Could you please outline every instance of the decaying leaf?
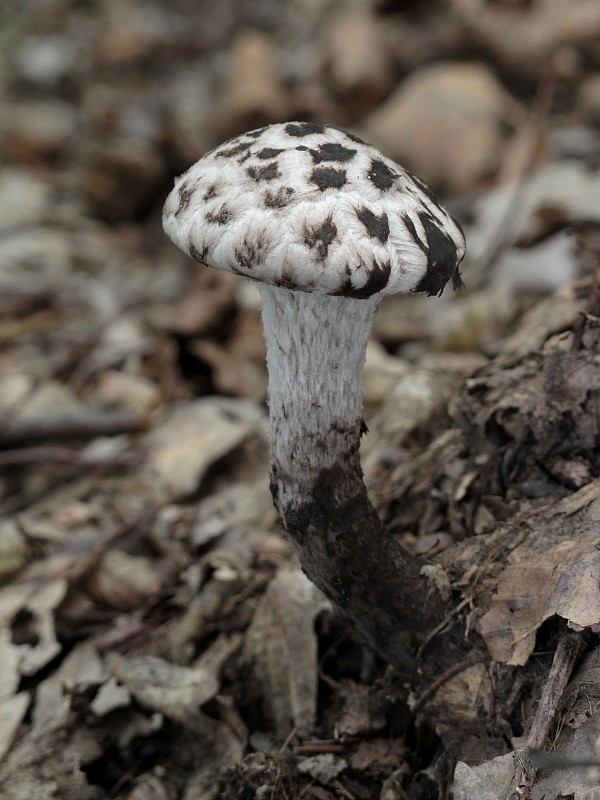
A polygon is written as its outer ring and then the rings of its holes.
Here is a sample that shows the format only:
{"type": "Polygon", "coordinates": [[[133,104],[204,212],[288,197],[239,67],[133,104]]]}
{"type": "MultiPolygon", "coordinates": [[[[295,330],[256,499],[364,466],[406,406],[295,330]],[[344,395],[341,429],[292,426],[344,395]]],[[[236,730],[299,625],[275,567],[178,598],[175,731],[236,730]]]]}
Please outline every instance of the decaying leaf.
{"type": "Polygon", "coordinates": [[[62,647],[57,640],[54,625],[54,611],[64,598],[67,588],[66,580],[57,579],[46,583],[32,582],[11,585],[0,590],[0,648],[2,655],[0,674],[0,696],[10,696],[17,689],[21,676],[35,674],[61,652],[62,647]]]}
{"type": "Polygon", "coordinates": [[[244,656],[251,664],[267,714],[271,718],[277,736],[284,740],[293,727],[310,726],[315,718],[317,692],[317,642],[314,627],[315,617],[324,610],[329,608],[329,603],[298,568],[282,568],[271,582],[259,604],[247,637],[244,656]]]}
{"type": "Polygon", "coordinates": [[[0,763],[0,797],[12,800],[57,800],[93,800],[94,792],[82,768],[100,755],[101,749],[92,732],[86,728],[53,726],[44,730],[30,730],[0,763]]]}
{"type": "Polygon", "coordinates": [[[0,698],[0,762],[12,744],[13,740],[18,728],[22,721],[28,708],[31,698],[29,692],[22,692],[13,696],[9,697],[0,698]]]}
{"type": "Polygon", "coordinates": [[[360,743],[350,760],[352,768],[360,770],[377,770],[388,773],[399,768],[406,755],[406,748],[403,742],[398,739],[375,738],[371,740],[365,740],[360,743]]]}
{"type": "Polygon", "coordinates": [[[218,536],[229,528],[254,528],[265,530],[275,525],[276,515],[268,484],[266,465],[264,475],[250,482],[239,482],[224,487],[202,501],[198,507],[196,519],[190,535],[193,544],[199,548],[213,537],[216,530],[218,536]]]}
{"type": "Polygon", "coordinates": [[[140,556],[134,556],[117,549],[110,549],[103,555],[96,568],[89,577],[86,586],[92,597],[118,610],[125,611],[139,608],[153,596],[158,594],[162,585],[162,580],[156,564],[146,557],[140,556]]]}
{"type": "Polygon", "coordinates": [[[220,797],[219,788],[219,778],[223,769],[239,762],[242,758],[246,749],[247,739],[247,730],[243,721],[235,709],[225,698],[218,696],[211,704],[211,713],[214,717],[203,716],[202,727],[198,740],[198,749],[202,756],[199,760],[200,764],[189,779],[182,800],[216,800],[220,797]]]}
{"type": "Polygon", "coordinates": [[[456,765],[453,784],[454,800],[505,800],[509,790],[514,768],[514,755],[510,753],[493,759],[478,766],[472,767],[461,761],[456,765]]]}
{"type": "Polygon", "coordinates": [[[186,495],[197,488],[210,465],[236,448],[251,435],[262,433],[264,426],[264,415],[262,409],[251,401],[226,398],[205,398],[176,408],[167,419],[147,436],[146,443],[148,450],[147,469],[155,476],[159,483],[170,496],[186,495]]]}
{"type": "Polygon", "coordinates": [[[381,693],[372,691],[365,687],[361,687],[354,691],[349,693],[345,699],[343,708],[337,722],[337,729],[343,734],[350,736],[358,736],[371,735],[382,731],[387,724],[385,701],[381,693]]]}
{"type": "MultiPolygon", "coordinates": [[[[513,665],[525,664],[535,645],[535,633],[545,620],[555,615],[563,616],[573,628],[579,629],[600,625],[600,597],[597,592],[600,581],[600,552],[597,548],[598,540],[596,536],[574,540],[568,539],[538,554],[537,558],[526,558],[506,568],[500,577],[496,594],[490,609],[481,619],[480,628],[492,657],[496,660],[513,665]]],[[[519,549],[513,552],[513,559],[519,559],[519,549]]]]}
{"type": "Polygon", "coordinates": [[[217,675],[202,668],[190,668],[177,666],[154,656],[143,656],[127,658],[111,652],[107,657],[106,662],[109,670],[130,692],[142,705],[161,713],[183,725],[192,727],[198,723],[200,707],[213,697],[219,691],[220,685],[217,675]]]}
{"type": "Polygon", "coordinates": [[[51,725],[55,726],[65,724],[69,715],[71,704],[71,696],[74,691],[83,691],[89,687],[94,687],[94,696],[90,703],[90,710],[99,716],[103,716],[116,708],[130,705],[130,695],[124,687],[118,685],[114,678],[110,677],[92,641],[84,641],[74,647],[57,669],[39,685],[36,695],[36,701],[33,712],[34,725],[36,729],[51,725]]]}
{"type": "Polygon", "coordinates": [[[347,763],[345,759],[337,757],[331,753],[325,753],[307,757],[298,762],[297,767],[299,772],[309,775],[316,780],[325,785],[329,784],[342,772],[347,768],[347,763]]]}
{"type": "Polygon", "coordinates": [[[436,731],[450,752],[457,752],[470,763],[476,763],[487,755],[489,744],[488,738],[482,734],[482,719],[491,718],[494,707],[494,686],[491,679],[488,667],[482,663],[477,663],[467,667],[444,683],[435,694],[431,702],[427,704],[428,712],[437,720],[436,731]]]}

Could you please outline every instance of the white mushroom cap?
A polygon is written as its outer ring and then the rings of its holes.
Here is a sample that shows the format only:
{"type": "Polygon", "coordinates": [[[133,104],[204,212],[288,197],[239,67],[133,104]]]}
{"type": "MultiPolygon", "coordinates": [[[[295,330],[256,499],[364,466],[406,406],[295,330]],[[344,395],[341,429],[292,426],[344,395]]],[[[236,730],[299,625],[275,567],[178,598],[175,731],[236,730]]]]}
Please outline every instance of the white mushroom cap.
{"type": "Polygon", "coordinates": [[[319,123],[292,122],[272,125],[238,136],[208,153],[178,179],[165,204],[162,220],[166,234],[184,251],[206,265],[240,274],[255,280],[300,291],[359,298],[412,291],[440,294],[450,277],[459,285],[458,266],[465,252],[464,236],[459,226],[438,203],[432,192],[423,182],[355,136],[319,123]]]}

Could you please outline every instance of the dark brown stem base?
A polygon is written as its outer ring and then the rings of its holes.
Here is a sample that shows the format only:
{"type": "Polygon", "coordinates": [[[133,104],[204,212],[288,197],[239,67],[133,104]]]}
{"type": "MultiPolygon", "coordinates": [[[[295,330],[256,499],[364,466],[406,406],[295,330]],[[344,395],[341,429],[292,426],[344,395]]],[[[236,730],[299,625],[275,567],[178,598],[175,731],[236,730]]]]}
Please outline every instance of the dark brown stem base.
{"type": "Polygon", "coordinates": [[[280,483],[274,467],[270,486],[286,532],[295,545],[303,568],[307,575],[346,616],[376,651],[391,663],[410,674],[416,669],[414,656],[419,645],[444,614],[444,607],[439,597],[428,591],[426,582],[419,574],[420,566],[416,559],[404,550],[385,528],[367,497],[356,452],[345,459],[343,467],[321,470],[314,485],[310,500],[299,506],[282,508],[280,502],[280,483]]]}

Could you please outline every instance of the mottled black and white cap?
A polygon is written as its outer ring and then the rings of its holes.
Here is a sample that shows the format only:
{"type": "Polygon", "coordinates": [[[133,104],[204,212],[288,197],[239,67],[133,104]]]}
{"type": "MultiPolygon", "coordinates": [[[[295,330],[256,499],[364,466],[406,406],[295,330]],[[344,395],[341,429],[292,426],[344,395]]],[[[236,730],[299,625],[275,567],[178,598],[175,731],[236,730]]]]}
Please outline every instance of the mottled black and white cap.
{"type": "Polygon", "coordinates": [[[214,268],[230,271],[258,281],[295,290],[355,298],[412,291],[440,294],[450,278],[460,286],[458,267],[466,247],[460,226],[440,205],[427,185],[358,137],[325,125],[307,122],[292,122],[272,125],[241,135],[210,151],[177,180],[164,206],[163,227],[174,243],[198,261],[214,268]]]}

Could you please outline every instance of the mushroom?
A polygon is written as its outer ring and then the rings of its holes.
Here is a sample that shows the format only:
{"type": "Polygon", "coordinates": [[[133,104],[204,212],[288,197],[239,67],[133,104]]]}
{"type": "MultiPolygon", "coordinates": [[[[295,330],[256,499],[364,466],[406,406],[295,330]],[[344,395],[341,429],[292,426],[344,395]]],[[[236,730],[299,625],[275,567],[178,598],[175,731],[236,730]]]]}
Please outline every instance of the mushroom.
{"type": "Polygon", "coordinates": [[[271,492],[285,532],[293,542],[307,576],[340,608],[383,656],[396,665],[410,667],[415,647],[442,612],[440,601],[428,593],[417,563],[386,530],[366,495],[359,458],[359,440],[366,428],[362,418],[362,366],[375,312],[384,294],[415,291],[439,296],[449,279],[460,286],[458,267],[466,248],[460,226],[442,209],[427,185],[357,137],[320,123],[293,122],[271,125],[238,136],[205,155],[176,181],[164,207],[163,227],[173,242],[200,263],[258,281],[267,353],[271,492]]]}

